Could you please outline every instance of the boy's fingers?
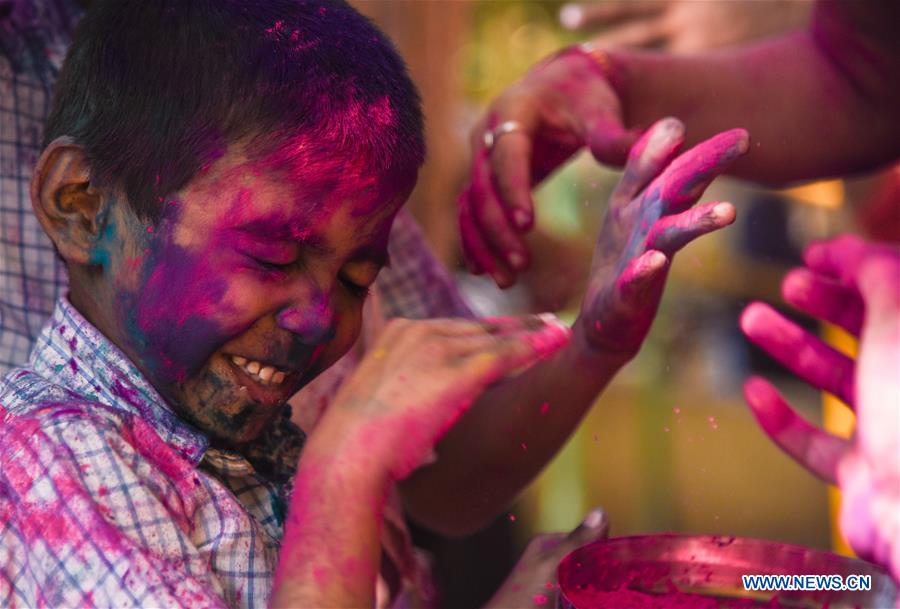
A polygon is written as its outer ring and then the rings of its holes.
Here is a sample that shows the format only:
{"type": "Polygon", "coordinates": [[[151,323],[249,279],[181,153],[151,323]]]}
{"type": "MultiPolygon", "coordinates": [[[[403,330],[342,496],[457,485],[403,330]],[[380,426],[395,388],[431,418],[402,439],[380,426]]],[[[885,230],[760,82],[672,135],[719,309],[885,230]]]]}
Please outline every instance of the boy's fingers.
{"type": "Polygon", "coordinates": [[[595,160],[604,165],[622,165],[626,163],[631,149],[642,133],[635,129],[626,129],[617,116],[610,115],[608,110],[604,110],[602,115],[584,118],[584,130],[587,146],[595,160]]]}
{"type": "Polygon", "coordinates": [[[729,225],[734,221],[736,213],[734,208],[730,203],[720,202],[714,202],[692,208],[673,216],[664,216],[655,223],[648,236],[647,247],[661,251],[670,257],[690,242],[699,237],[729,225]]]}
{"type": "Polygon", "coordinates": [[[483,376],[487,384],[511,372],[515,372],[534,363],[538,360],[551,354],[568,343],[572,333],[570,328],[554,317],[545,317],[542,326],[538,329],[523,329],[519,331],[500,334],[491,334],[487,333],[467,339],[465,345],[461,347],[461,365],[465,367],[473,374],[483,376]]]}
{"type": "Polygon", "coordinates": [[[865,301],[867,324],[884,326],[886,331],[897,333],[900,322],[898,315],[900,311],[900,251],[885,248],[883,251],[870,255],[861,263],[857,279],[858,287],[865,301]]]}
{"type": "Polygon", "coordinates": [[[459,224],[461,244],[468,270],[474,274],[492,273],[495,269],[494,258],[489,248],[484,241],[472,215],[473,204],[469,188],[460,195],[459,214],[458,218],[459,224]]]}
{"type": "Polygon", "coordinates": [[[664,204],[664,214],[678,213],[693,205],[713,179],[722,173],[738,158],[747,152],[749,145],[749,135],[744,129],[734,129],[719,134],[693,147],[676,158],[648,188],[648,194],[653,196],[653,190],[659,190],[658,195],[664,204]]]}
{"type": "Polygon", "coordinates": [[[472,184],[469,192],[473,218],[485,243],[487,244],[495,258],[514,271],[524,270],[528,263],[528,249],[512,223],[504,207],[505,203],[496,194],[490,176],[486,174],[487,166],[473,168],[472,184]]]}
{"type": "Polygon", "coordinates": [[[528,265],[527,248],[511,227],[501,208],[488,178],[483,174],[484,168],[479,169],[476,165],[473,169],[472,182],[460,198],[459,216],[462,244],[467,257],[481,270],[489,273],[500,287],[506,287],[512,284],[515,278],[514,267],[523,269],[528,265]]]}
{"type": "Polygon", "coordinates": [[[684,140],[684,125],[676,118],[664,118],[652,125],[631,148],[628,154],[628,159],[621,178],[613,191],[610,199],[611,205],[624,205],[631,201],[648,184],[664,170],[674,157],[684,140]]]}
{"type": "Polygon", "coordinates": [[[526,129],[522,131],[510,133],[496,140],[493,148],[487,156],[489,167],[499,204],[510,226],[519,233],[527,231],[532,227],[534,215],[534,205],[531,193],[533,178],[531,173],[532,149],[532,131],[526,129]]]}
{"type": "Polygon", "coordinates": [[[664,253],[656,250],[649,250],[629,263],[620,276],[615,292],[619,301],[617,307],[620,311],[641,312],[646,310],[646,305],[657,292],[661,292],[670,261],[664,253]]]}
{"type": "Polygon", "coordinates": [[[562,323],[560,319],[551,313],[544,313],[533,315],[524,315],[480,318],[478,322],[485,331],[491,334],[498,335],[507,334],[512,332],[529,331],[539,331],[544,329],[548,324],[553,325],[558,325],[562,323]]]}
{"type": "Polygon", "coordinates": [[[608,0],[604,2],[589,2],[567,3],[560,9],[559,21],[562,26],[570,30],[596,28],[603,28],[620,21],[642,16],[659,14],[668,4],[659,0],[608,0]]]}
{"type": "Polygon", "coordinates": [[[639,347],[655,315],[664,286],[670,260],[661,252],[652,250],[635,259],[631,260],[619,276],[614,287],[593,295],[586,303],[585,318],[585,328],[593,343],[614,352],[630,353],[639,347]]]}
{"type": "Polygon", "coordinates": [[[808,246],[803,253],[803,259],[807,267],[816,272],[834,278],[840,282],[852,287],[855,283],[855,274],[869,246],[860,238],[854,235],[844,235],[831,240],[814,243],[808,246]]]}
{"type": "Polygon", "coordinates": [[[782,293],[786,302],[814,318],[821,319],[838,326],[855,336],[859,336],[862,327],[864,306],[862,299],[857,291],[830,278],[803,268],[791,270],[782,282],[782,293]]]}
{"type": "Polygon", "coordinates": [[[854,361],[837,351],[784,317],[769,306],[763,303],[755,302],[745,308],[740,321],[741,329],[750,340],[799,377],[815,387],[831,393],[853,408],[854,400],[854,377],[855,365],[854,361]]]}
{"type": "Polygon", "coordinates": [[[795,460],[817,476],[832,484],[836,483],[838,462],[852,449],[850,441],[829,434],[817,428],[798,415],[771,384],[759,377],[753,377],[744,384],[744,395],[762,429],[779,447],[795,460]]]}
{"type": "Polygon", "coordinates": [[[609,519],[605,511],[601,508],[596,508],[589,512],[583,521],[565,537],[569,544],[570,550],[574,550],[583,545],[591,542],[595,540],[608,537],[610,526],[609,519]]]}

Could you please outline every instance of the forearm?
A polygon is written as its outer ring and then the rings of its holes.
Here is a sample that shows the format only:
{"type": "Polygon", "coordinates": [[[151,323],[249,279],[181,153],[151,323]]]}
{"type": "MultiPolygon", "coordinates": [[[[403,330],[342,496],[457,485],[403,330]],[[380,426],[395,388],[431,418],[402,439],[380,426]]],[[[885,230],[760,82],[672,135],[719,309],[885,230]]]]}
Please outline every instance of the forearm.
{"type": "Polygon", "coordinates": [[[811,30],[724,51],[688,56],[618,50],[610,53],[628,127],[645,127],[662,116],[673,115],[685,122],[689,145],[734,126],[748,129],[753,139],[751,153],[734,165],[733,174],[758,181],[776,183],[844,174],[877,166],[900,157],[900,125],[896,113],[898,98],[896,49],[885,49],[883,44],[862,39],[829,9],[819,9],[811,30]]]}
{"type": "Polygon", "coordinates": [[[373,606],[375,583],[380,564],[380,534],[381,518],[388,477],[373,475],[365,458],[354,458],[352,451],[340,449],[346,439],[320,428],[313,434],[304,450],[297,472],[277,569],[271,606],[288,608],[311,607],[358,607],[373,606]]]}
{"type": "Polygon", "coordinates": [[[444,438],[437,448],[438,462],[420,470],[400,485],[408,513],[423,525],[449,535],[466,534],[484,526],[510,503],[553,457],[566,442],[612,377],[630,358],[630,354],[596,352],[586,344],[577,327],[569,346],[515,378],[497,385],[484,393],[470,410],[444,438]]]}

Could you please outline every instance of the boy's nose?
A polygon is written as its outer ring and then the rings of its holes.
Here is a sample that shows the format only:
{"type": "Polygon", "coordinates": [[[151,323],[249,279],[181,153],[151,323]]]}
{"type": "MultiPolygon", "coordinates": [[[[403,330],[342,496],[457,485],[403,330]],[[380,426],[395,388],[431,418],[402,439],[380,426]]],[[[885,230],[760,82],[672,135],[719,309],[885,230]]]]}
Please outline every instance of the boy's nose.
{"type": "Polygon", "coordinates": [[[335,334],[335,316],[328,297],[323,295],[319,295],[304,304],[297,303],[285,308],[278,313],[276,318],[278,326],[295,334],[300,341],[306,344],[315,345],[331,340],[335,334]]]}

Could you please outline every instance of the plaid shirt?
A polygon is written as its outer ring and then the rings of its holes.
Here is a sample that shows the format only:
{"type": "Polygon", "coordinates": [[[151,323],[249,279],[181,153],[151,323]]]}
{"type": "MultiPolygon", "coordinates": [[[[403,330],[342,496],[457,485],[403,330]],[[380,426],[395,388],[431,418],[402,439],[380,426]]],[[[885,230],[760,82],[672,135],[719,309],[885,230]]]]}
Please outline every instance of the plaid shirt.
{"type": "MultiPolygon", "coordinates": [[[[264,478],[242,455],[209,447],[207,437],[177,417],[126,357],[88,322],[63,298],[38,340],[28,367],[11,373],[0,387],[0,400],[7,412],[0,434],[0,600],[3,607],[175,607],[263,607],[268,600],[282,529],[288,472],[264,478]]],[[[293,455],[298,457],[303,433],[293,427],[293,455]]]]}
{"type": "MultiPolygon", "coordinates": [[[[206,436],[176,416],[132,363],[63,298],[39,337],[28,366],[11,372],[0,385],[0,411],[5,415],[0,430],[0,607],[265,607],[270,594],[292,478],[305,435],[288,419],[289,411],[243,454],[210,447],[206,436]]],[[[425,603],[431,595],[422,561],[414,553],[395,496],[386,508],[383,541],[393,592],[405,591],[398,603],[425,603]]],[[[324,386],[335,387],[349,368],[336,366],[324,386]]]]}

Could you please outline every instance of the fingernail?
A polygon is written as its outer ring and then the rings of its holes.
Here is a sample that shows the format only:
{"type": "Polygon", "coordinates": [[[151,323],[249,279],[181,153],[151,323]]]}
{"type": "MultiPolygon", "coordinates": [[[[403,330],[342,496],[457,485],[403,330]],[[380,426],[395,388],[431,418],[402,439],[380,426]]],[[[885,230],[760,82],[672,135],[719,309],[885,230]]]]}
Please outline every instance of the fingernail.
{"type": "Polygon", "coordinates": [[[712,209],[712,215],[714,219],[720,219],[725,217],[730,214],[731,208],[730,204],[726,203],[722,203],[715,205],[712,209]]]}
{"type": "Polygon", "coordinates": [[[655,269],[661,267],[665,264],[666,260],[666,255],[659,251],[654,251],[649,254],[645,260],[646,266],[645,268],[651,269],[655,269]]]}
{"type": "Polygon", "coordinates": [[[571,4],[566,4],[561,9],[559,15],[559,21],[562,26],[568,29],[577,29],[582,23],[584,14],[582,9],[579,5],[571,4]]]}
{"type": "Polygon", "coordinates": [[[519,229],[523,229],[527,228],[530,223],[530,214],[521,209],[515,211],[513,215],[515,223],[519,229]]]}
{"type": "Polygon", "coordinates": [[[587,515],[583,521],[583,526],[590,528],[596,528],[605,522],[605,512],[600,508],[596,508],[587,515]]]}
{"type": "Polygon", "coordinates": [[[518,252],[513,252],[509,254],[508,259],[509,264],[515,269],[519,270],[524,268],[525,260],[524,256],[518,252]]]}

